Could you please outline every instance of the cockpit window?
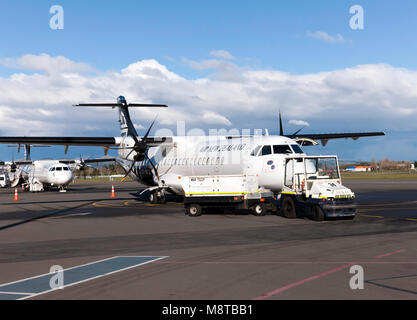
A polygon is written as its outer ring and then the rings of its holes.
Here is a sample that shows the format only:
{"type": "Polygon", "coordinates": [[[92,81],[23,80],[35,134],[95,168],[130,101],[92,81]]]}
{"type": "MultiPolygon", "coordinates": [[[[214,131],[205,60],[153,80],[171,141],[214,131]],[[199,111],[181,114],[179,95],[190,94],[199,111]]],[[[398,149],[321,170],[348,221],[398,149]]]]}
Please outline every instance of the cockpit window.
{"type": "Polygon", "coordinates": [[[62,167],[56,167],[56,171],[62,171],[62,167]]]}
{"type": "Polygon", "coordinates": [[[272,150],[270,145],[265,145],[267,146],[263,146],[262,151],[262,156],[272,154],[272,150]]]}
{"type": "Polygon", "coordinates": [[[257,156],[258,153],[261,147],[262,146],[257,146],[251,153],[250,155],[253,156],[257,156]]]}
{"type": "Polygon", "coordinates": [[[63,167],[64,172],[65,171],[69,171],[69,168],[67,167],[63,167]]]}
{"type": "Polygon", "coordinates": [[[304,153],[302,149],[301,149],[299,145],[295,144],[291,145],[291,146],[295,153],[300,154],[304,153]]]}
{"type": "Polygon", "coordinates": [[[48,170],[50,171],[55,171],[55,167],[53,167],[48,170]]]}
{"type": "Polygon", "coordinates": [[[274,152],[274,154],[289,154],[293,153],[289,145],[275,145],[273,146],[274,152]]]}

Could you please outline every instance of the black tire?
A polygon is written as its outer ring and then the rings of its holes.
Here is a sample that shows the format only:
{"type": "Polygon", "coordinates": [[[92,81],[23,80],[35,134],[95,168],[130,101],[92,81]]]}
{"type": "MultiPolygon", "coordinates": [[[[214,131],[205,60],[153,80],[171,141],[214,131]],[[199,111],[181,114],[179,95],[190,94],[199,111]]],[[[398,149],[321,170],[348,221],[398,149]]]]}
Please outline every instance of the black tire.
{"type": "Polygon", "coordinates": [[[291,197],[287,196],[284,196],[281,203],[281,211],[283,215],[287,218],[292,219],[296,218],[296,209],[294,201],[291,197]]]}
{"type": "Polygon", "coordinates": [[[258,204],[253,205],[251,209],[252,209],[252,211],[253,215],[258,216],[265,216],[267,212],[267,208],[266,208],[265,204],[261,203],[256,203],[258,204]]]}
{"type": "Polygon", "coordinates": [[[166,202],[166,197],[164,192],[161,192],[161,194],[158,200],[158,203],[165,204],[166,202]]]}
{"type": "Polygon", "coordinates": [[[321,207],[317,205],[314,205],[311,209],[312,219],[315,221],[322,221],[326,218],[325,217],[324,213],[321,207]]]}
{"type": "Polygon", "coordinates": [[[158,199],[157,192],[155,191],[151,191],[149,197],[150,197],[149,200],[151,204],[156,204],[158,203],[158,199]]]}
{"type": "Polygon", "coordinates": [[[200,205],[196,204],[190,204],[186,206],[186,214],[191,217],[201,216],[202,212],[202,209],[200,205]]]}

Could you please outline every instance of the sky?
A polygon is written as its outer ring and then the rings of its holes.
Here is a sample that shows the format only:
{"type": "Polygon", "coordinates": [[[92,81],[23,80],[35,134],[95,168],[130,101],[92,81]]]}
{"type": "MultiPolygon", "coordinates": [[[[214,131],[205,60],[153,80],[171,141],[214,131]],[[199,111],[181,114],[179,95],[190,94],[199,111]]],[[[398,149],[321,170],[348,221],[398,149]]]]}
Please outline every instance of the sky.
{"type": "MultiPolygon", "coordinates": [[[[417,160],[417,19],[417,1],[366,0],[218,1],[43,1],[2,0],[0,6],[0,136],[116,136],[120,135],[116,110],[92,109],[75,109],[71,105],[82,102],[112,102],[121,94],[130,102],[169,104],[166,110],[131,110],[137,131],[143,134],[157,113],[158,120],[152,133],[177,132],[178,123],[185,122],[186,131],[200,129],[207,133],[212,129],[238,130],[243,129],[268,129],[270,134],[278,133],[278,110],[283,114],[285,133],[292,133],[305,125],[301,133],[384,131],[388,136],[353,140],[330,141],[326,147],[309,147],[306,151],[312,154],[338,154],[340,158],[348,160],[378,160],[386,157],[396,160],[417,160]],[[363,29],[352,30],[350,8],[356,4],[363,8],[363,29]],[[59,4],[63,9],[63,29],[51,30],[50,21],[54,16],[49,8],[59,4]]],[[[54,158],[104,155],[102,149],[70,147],[66,156],[62,147],[32,149],[32,158],[54,158]]],[[[16,148],[0,145],[0,160],[23,158],[16,148]]]]}

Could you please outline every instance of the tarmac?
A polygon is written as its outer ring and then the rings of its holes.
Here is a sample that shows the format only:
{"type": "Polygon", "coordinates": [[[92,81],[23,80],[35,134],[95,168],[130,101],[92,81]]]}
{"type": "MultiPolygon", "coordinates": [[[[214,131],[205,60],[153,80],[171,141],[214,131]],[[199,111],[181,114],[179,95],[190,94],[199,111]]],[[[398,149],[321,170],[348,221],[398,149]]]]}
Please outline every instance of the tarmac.
{"type": "Polygon", "coordinates": [[[353,220],[335,220],[316,222],[309,219],[287,219],[279,215],[256,217],[245,211],[204,214],[200,217],[186,217],[181,200],[170,196],[167,204],[151,205],[137,195],[144,187],[134,182],[114,183],[116,198],[110,197],[112,183],[79,183],[71,185],[67,193],[54,192],[32,193],[19,190],[19,201],[13,201],[14,189],[0,189],[0,299],[217,299],[221,300],[344,299],[417,299],[417,180],[344,180],[344,184],[356,193],[359,206],[357,217],[353,220]],[[64,289],[51,289],[48,284],[53,274],[49,274],[52,265],[64,268],[64,289]],[[355,274],[352,266],[359,265],[363,269],[364,289],[352,289],[350,285],[355,274]]]}

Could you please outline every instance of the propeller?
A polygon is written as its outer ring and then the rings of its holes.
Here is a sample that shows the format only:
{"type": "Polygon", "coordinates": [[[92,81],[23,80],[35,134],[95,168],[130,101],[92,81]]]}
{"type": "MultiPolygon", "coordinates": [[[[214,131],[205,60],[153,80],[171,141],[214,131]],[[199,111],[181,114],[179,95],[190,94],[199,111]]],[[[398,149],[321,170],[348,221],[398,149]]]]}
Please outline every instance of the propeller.
{"type": "Polygon", "coordinates": [[[148,160],[152,167],[156,175],[158,182],[159,180],[159,175],[157,170],[151,159],[149,157],[147,153],[149,147],[147,143],[146,142],[148,136],[155,122],[157,117],[155,117],[155,118],[148,129],[144,136],[139,141],[135,134],[130,136],[134,139],[135,143],[133,147],[126,147],[122,149],[132,149],[128,154],[126,157],[127,159],[133,152],[137,152],[133,158],[133,162],[126,174],[122,179],[121,182],[122,182],[126,179],[133,169],[137,161],[142,161],[146,159],[148,160]]]}
{"type": "MultiPolygon", "coordinates": [[[[280,136],[284,136],[284,132],[283,128],[281,112],[279,110],[279,118],[280,132],[280,136]]],[[[298,133],[306,127],[307,126],[304,126],[292,134],[288,136],[288,137],[292,139],[295,138],[298,133]]]]}

